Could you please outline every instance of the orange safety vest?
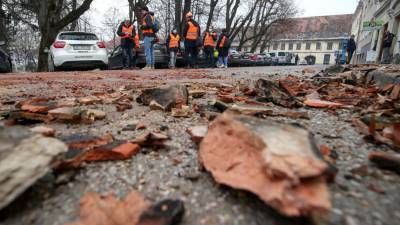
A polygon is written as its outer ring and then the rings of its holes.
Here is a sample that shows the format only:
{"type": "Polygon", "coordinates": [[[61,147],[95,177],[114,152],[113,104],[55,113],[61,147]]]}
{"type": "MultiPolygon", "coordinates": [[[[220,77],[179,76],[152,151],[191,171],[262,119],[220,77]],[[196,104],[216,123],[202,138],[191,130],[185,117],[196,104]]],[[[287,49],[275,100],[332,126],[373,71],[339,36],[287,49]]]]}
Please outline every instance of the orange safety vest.
{"type": "MultiPolygon", "coordinates": [[[[143,34],[153,34],[154,32],[152,28],[148,29],[143,30],[143,34]]],[[[147,14],[143,19],[143,26],[147,26],[146,20],[147,14]]],[[[149,14],[152,20],[153,25],[154,23],[154,16],[153,16],[149,14]]]]}
{"type": "Polygon", "coordinates": [[[204,46],[208,46],[215,47],[215,45],[216,45],[214,40],[211,34],[210,36],[210,33],[206,33],[205,35],[204,46]]]}
{"type": "MultiPolygon", "coordinates": [[[[124,24],[124,26],[122,26],[122,31],[123,33],[127,33],[132,34],[134,27],[135,26],[131,25],[128,27],[127,28],[124,24]]],[[[125,34],[125,35],[120,38],[131,38],[131,35],[125,34]]]]}
{"type": "Polygon", "coordinates": [[[219,47],[222,48],[225,46],[226,38],[226,36],[224,36],[220,43],[219,47]]]}
{"type": "Polygon", "coordinates": [[[174,36],[173,34],[170,34],[170,37],[169,48],[178,48],[179,46],[180,36],[178,35],[174,36]]]}
{"type": "Polygon", "coordinates": [[[139,34],[137,31],[134,39],[135,43],[135,48],[138,49],[140,48],[140,45],[139,34]]]}
{"type": "Polygon", "coordinates": [[[186,37],[187,40],[197,40],[198,38],[198,34],[199,28],[195,26],[192,22],[188,22],[189,26],[189,27],[186,37]]]}

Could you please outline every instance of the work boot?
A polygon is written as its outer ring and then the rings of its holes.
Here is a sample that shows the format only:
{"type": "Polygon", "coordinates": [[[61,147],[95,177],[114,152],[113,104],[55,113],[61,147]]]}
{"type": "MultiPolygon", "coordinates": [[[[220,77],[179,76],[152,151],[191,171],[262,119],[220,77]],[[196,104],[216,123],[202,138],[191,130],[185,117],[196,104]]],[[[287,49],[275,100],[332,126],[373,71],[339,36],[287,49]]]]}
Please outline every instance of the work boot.
{"type": "Polygon", "coordinates": [[[147,65],[143,68],[143,71],[147,71],[151,70],[151,66],[147,65]]]}

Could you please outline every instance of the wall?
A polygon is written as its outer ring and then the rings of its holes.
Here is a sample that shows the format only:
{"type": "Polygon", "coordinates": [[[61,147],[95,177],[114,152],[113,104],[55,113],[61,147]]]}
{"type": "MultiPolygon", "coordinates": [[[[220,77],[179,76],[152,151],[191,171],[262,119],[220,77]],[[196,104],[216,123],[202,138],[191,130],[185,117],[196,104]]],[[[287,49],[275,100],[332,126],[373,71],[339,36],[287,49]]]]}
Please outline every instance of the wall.
{"type": "Polygon", "coordinates": [[[273,42],[269,50],[269,51],[273,52],[277,51],[281,51],[293,53],[299,55],[301,60],[307,56],[312,55],[316,57],[316,64],[324,64],[324,59],[325,55],[330,55],[329,64],[335,64],[335,51],[341,50],[340,49],[339,43],[344,39],[331,39],[327,40],[314,40],[306,41],[302,40],[300,41],[279,41],[273,42]],[[317,42],[321,43],[321,49],[317,51],[317,42]],[[278,43],[278,48],[276,51],[273,47],[274,43],[278,43]],[[310,49],[306,50],[306,43],[311,43],[310,49]],[[293,50],[289,50],[289,44],[293,42],[293,50]],[[301,49],[297,51],[297,43],[301,43],[301,49]],[[328,43],[332,43],[332,50],[328,50],[328,43]],[[284,50],[281,49],[281,45],[282,43],[286,44],[284,50]]]}

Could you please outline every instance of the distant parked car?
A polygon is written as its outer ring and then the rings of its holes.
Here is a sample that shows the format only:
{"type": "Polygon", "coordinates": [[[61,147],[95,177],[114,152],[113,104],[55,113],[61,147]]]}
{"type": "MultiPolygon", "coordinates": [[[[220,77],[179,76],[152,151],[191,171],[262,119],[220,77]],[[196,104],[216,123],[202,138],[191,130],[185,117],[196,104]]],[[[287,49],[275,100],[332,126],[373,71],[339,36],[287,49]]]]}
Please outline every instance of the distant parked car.
{"type": "Polygon", "coordinates": [[[230,53],[230,58],[233,59],[238,59],[242,56],[241,55],[238,51],[235,50],[231,50],[230,53]]]}
{"type": "Polygon", "coordinates": [[[0,73],[7,73],[12,72],[12,67],[11,58],[9,54],[8,55],[4,48],[5,44],[5,42],[4,41],[0,41],[0,73]]]}
{"type": "Polygon", "coordinates": [[[80,32],[62,32],[57,35],[55,42],[52,45],[49,51],[49,55],[48,62],[49,71],[55,71],[65,69],[65,70],[72,69],[94,69],[98,68],[103,69],[107,69],[108,65],[108,57],[106,47],[104,42],[100,41],[98,37],[94,33],[80,32]]]}
{"type": "MultiPolygon", "coordinates": [[[[160,44],[156,43],[158,44],[154,44],[154,51],[155,63],[157,67],[164,67],[168,66],[169,58],[165,44],[160,44]]],[[[109,67],[107,68],[114,70],[123,68],[123,59],[122,50],[121,46],[117,46],[111,54],[109,58],[109,67]]],[[[146,61],[143,42],[140,42],[140,47],[137,51],[137,55],[136,66],[140,67],[144,67],[146,65],[146,61]]]]}
{"type": "Polygon", "coordinates": [[[298,64],[299,65],[308,65],[307,61],[304,59],[303,59],[299,61],[298,64]]]}

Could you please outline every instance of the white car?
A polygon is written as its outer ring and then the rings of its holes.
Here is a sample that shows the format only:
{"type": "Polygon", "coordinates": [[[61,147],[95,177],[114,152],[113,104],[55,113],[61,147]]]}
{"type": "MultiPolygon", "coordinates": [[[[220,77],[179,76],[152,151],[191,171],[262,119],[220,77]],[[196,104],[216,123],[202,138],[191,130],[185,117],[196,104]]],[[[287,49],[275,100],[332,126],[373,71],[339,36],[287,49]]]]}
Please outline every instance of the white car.
{"type": "Polygon", "coordinates": [[[90,69],[94,69],[98,68],[103,69],[108,69],[108,56],[106,48],[105,43],[99,40],[99,39],[96,35],[92,33],[80,32],[62,32],[57,35],[56,41],[51,45],[49,53],[48,63],[49,71],[56,71],[62,69],[81,68],[90,69]]]}

